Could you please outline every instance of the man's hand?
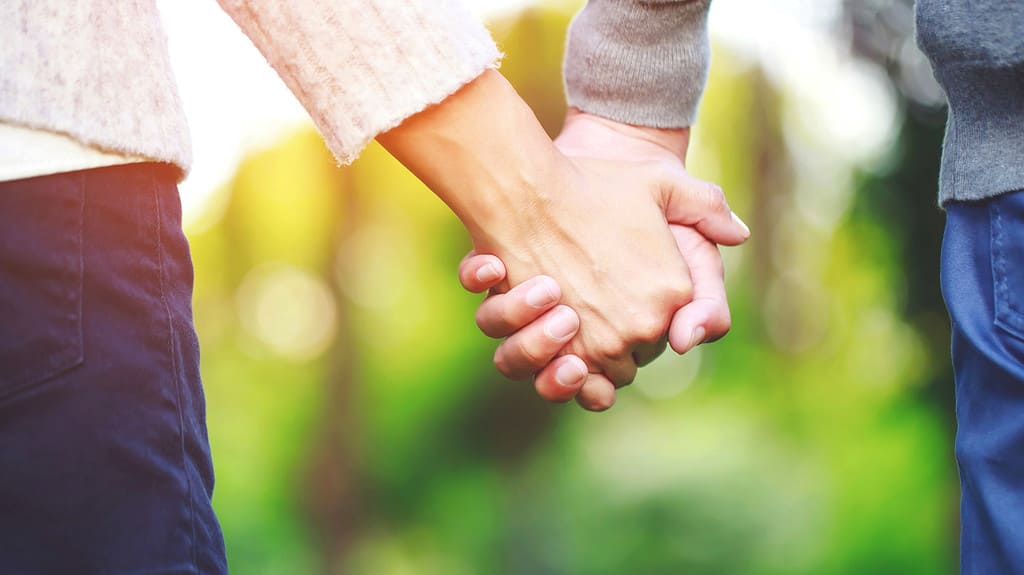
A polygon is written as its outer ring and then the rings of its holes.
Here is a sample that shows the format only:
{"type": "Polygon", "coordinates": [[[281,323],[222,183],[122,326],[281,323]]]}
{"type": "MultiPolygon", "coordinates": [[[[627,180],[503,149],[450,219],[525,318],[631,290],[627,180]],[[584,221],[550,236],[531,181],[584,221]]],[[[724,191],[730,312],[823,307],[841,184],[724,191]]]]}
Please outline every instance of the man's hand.
{"type": "MultiPolygon", "coordinates": [[[[580,315],[581,329],[563,351],[583,358],[591,372],[576,398],[588,410],[605,410],[615,402],[616,388],[631,383],[639,366],[656,358],[665,347],[665,336],[674,314],[692,299],[689,273],[665,220],[688,224],[727,243],[743,242],[746,231],[735,223],[719,189],[689,176],[678,162],[608,160],[600,157],[566,154],[565,179],[552,178],[538,202],[543,207],[528,218],[526,227],[504,226],[498,222],[480,228],[474,242],[477,248],[499,255],[508,267],[511,286],[532,277],[534,269],[558,280],[565,302],[580,315]]],[[[520,205],[509,213],[527,213],[531,206],[520,205]]]]}
{"type": "MultiPolygon", "coordinates": [[[[730,330],[731,320],[724,285],[724,270],[716,242],[725,245],[737,245],[749,238],[749,229],[735,213],[729,210],[730,216],[742,233],[740,241],[723,240],[699,221],[671,220],[671,227],[680,251],[689,268],[694,287],[694,301],[676,313],[672,321],[669,341],[675,351],[681,354],[700,343],[714,341],[724,336],[730,330]]],[[[570,109],[562,132],[556,140],[556,145],[567,154],[640,161],[665,162],[683,170],[689,142],[689,129],[661,129],[630,125],[576,110],[570,109]]],[[[714,184],[704,183],[718,190],[717,196],[724,201],[725,196],[714,184]]]]}
{"type": "MultiPolygon", "coordinates": [[[[484,333],[493,337],[506,337],[495,352],[495,363],[502,372],[516,380],[533,373],[535,390],[540,397],[551,402],[562,403],[576,397],[586,380],[587,365],[576,355],[558,355],[569,336],[557,337],[558,332],[545,324],[555,317],[545,311],[556,307],[559,311],[558,321],[579,326],[574,310],[553,300],[548,306],[525,313],[515,311],[530,309],[525,293],[517,287],[507,293],[490,293],[478,309],[477,324],[484,333]],[[505,372],[502,366],[515,364],[515,372],[505,372]]],[[[678,247],[690,269],[693,286],[693,300],[674,314],[668,336],[669,343],[677,353],[684,354],[698,344],[718,340],[730,330],[731,322],[724,284],[723,266],[717,246],[688,226],[669,225],[678,247]]],[[[464,288],[476,294],[499,286],[505,279],[505,268],[499,259],[492,255],[479,255],[471,251],[459,265],[459,279],[464,288]]],[[[643,365],[655,359],[659,353],[637,363],[643,365]]],[[[590,405],[585,397],[580,402],[585,407],[590,405]]],[[[554,283],[555,294],[561,294],[554,283]]],[[[532,279],[520,285],[532,284],[532,279]]]]}
{"type": "MultiPolygon", "coordinates": [[[[672,225],[671,230],[677,247],[689,268],[693,283],[693,300],[674,313],[667,338],[676,352],[684,353],[696,345],[722,337],[730,329],[730,316],[724,288],[723,268],[717,246],[697,230],[702,227],[709,235],[722,236],[713,220],[689,213],[683,218],[676,217],[674,221],[691,225],[672,225]]],[[[672,169],[681,170],[688,143],[688,130],[661,130],[631,126],[571,110],[564,131],[555,142],[567,155],[585,158],[622,158],[633,161],[668,165],[672,169]]],[[[509,349],[533,351],[517,354],[515,376],[521,376],[525,372],[536,372],[535,385],[539,396],[552,401],[564,401],[577,386],[576,379],[569,386],[559,385],[555,374],[560,373],[566,380],[571,367],[579,367],[572,355],[558,357],[560,341],[538,327],[527,314],[511,315],[520,320],[518,324],[507,316],[501,319],[500,331],[493,323],[499,321],[494,313],[479,313],[478,324],[484,332],[495,337],[510,336],[498,349],[495,360],[500,369],[509,349]]],[[[470,253],[460,266],[460,280],[469,291],[484,291],[502,283],[504,266],[493,256],[470,253]]],[[[591,374],[577,396],[578,401],[588,409],[607,408],[614,400],[615,388],[607,378],[591,374]]],[[[524,309],[526,290],[512,289],[512,292],[490,295],[481,306],[481,311],[524,309]]],[[[653,361],[664,349],[664,343],[650,342],[636,347],[632,355],[636,366],[653,361]]],[[[729,212],[740,237],[725,237],[725,243],[741,243],[748,233],[746,226],[729,212]]]]}
{"type": "MultiPolygon", "coordinates": [[[[507,266],[509,285],[517,285],[537,275],[550,275],[561,289],[561,300],[578,314],[580,328],[563,350],[584,360],[590,372],[577,398],[583,407],[596,410],[607,409],[614,401],[616,387],[632,382],[639,364],[656,354],[674,313],[693,298],[689,275],[667,222],[692,225],[711,240],[732,244],[744,241],[748,232],[732,217],[721,190],[688,176],[680,162],[645,159],[619,159],[578,152],[567,139],[554,146],[530,110],[500,74],[489,70],[441,103],[407,119],[399,127],[377,137],[380,142],[449,206],[467,227],[477,252],[497,255],[507,266]]],[[[512,365],[499,363],[499,368],[514,374],[512,365]]],[[[505,326],[492,333],[504,333],[505,326]]]]}

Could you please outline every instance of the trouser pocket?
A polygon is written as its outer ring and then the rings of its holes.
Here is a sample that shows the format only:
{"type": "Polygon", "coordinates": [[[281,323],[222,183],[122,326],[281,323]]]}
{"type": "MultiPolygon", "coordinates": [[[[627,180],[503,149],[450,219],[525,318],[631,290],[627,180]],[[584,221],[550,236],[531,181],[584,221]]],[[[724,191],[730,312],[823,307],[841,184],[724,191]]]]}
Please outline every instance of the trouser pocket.
{"type": "Polygon", "coordinates": [[[79,173],[67,173],[0,183],[0,401],[23,391],[80,364],[83,360],[82,325],[82,242],[84,197],[79,173]]]}
{"type": "Polygon", "coordinates": [[[995,310],[995,323],[998,327],[1024,341],[1024,190],[997,197],[990,203],[992,266],[995,310]]]}

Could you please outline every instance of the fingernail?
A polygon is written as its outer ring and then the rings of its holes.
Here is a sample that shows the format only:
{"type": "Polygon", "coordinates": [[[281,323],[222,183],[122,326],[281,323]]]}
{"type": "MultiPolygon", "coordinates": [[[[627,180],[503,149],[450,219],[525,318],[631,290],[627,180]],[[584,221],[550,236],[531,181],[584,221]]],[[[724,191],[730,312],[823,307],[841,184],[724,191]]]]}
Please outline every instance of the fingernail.
{"type": "Polygon", "coordinates": [[[476,277],[479,281],[486,283],[491,282],[499,278],[501,275],[498,269],[492,264],[487,264],[477,270],[476,277]]]}
{"type": "Polygon", "coordinates": [[[573,357],[558,367],[555,373],[555,380],[560,385],[568,387],[578,385],[583,378],[587,375],[587,369],[583,361],[578,358],[573,357]]]}
{"type": "Polygon", "coordinates": [[[705,337],[706,333],[704,326],[698,326],[693,330],[691,338],[690,349],[691,349],[702,343],[705,337]]]}
{"type": "Polygon", "coordinates": [[[545,307],[553,303],[557,300],[556,295],[550,287],[548,281],[539,281],[532,287],[528,291],[525,298],[528,305],[535,308],[540,308],[545,307]]]}
{"type": "Polygon", "coordinates": [[[750,235],[750,229],[745,223],[735,212],[731,212],[731,216],[733,221],[741,227],[748,236],[750,235]]]}
{"type": "Polygon", "coordinates": [[[555,340],[561,340],[566,338],[575,333],[579,326],[579,320],[575,313],[568,309],[563,308],[555,312],[552,317],[547,320],[544,327],[544,331],[547,336],[555,340]]]}

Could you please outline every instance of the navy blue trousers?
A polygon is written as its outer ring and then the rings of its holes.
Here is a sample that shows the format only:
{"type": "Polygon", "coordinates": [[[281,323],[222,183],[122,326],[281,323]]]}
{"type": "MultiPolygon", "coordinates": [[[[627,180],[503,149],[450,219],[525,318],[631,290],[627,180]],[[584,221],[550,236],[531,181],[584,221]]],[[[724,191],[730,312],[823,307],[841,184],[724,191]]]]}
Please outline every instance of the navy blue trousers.
{"type": "Polygon", "coordinates": [[[0,574],[120,574],[149,575],[220,574],[226,572],[223,539],[211,505],[213,479],[191,306],[192,266],[182,227],[174,170],[152,163],[75,172],[0,183],[0,574]]]}
{"type": "Polygon", "coordinates": [[[956,408],[958,425],[955,449],[961,480],[961,572],[966,575],[1024,574],[1024,190],[977,203],[957,203],[949,205],[942,251],[942,290],[952,322],[952,354],[956,380],[956,408]]]}

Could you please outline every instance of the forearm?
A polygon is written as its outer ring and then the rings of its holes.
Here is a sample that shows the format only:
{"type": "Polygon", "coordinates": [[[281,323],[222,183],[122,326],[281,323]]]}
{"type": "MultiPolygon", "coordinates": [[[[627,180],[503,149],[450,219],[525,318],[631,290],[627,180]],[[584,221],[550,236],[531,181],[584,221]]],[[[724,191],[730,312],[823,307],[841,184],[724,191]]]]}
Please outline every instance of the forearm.
{"type": "Polygon", "coordinates": [[[630,124],[662,128],[682,128],[692,125],[706,80],[710,57],[707,29],[707,16],[710,0],[590,0],[570,26],[564,64],[564,73],[569,104],[586,112],[630,124]]]}
{"type": "Polygon", "coordinates": [[[488,70],[441,103],[409,118],[399,126],[378,136],[377,140],[448,205],[463,222],[475,238],[485,237],[493,233],[493,222],[507,220],[524,206],[542,200],[543,191],[538,182],[551,176],[556,160],[554,147],[533,113],[498,71],[488,70]]]}

